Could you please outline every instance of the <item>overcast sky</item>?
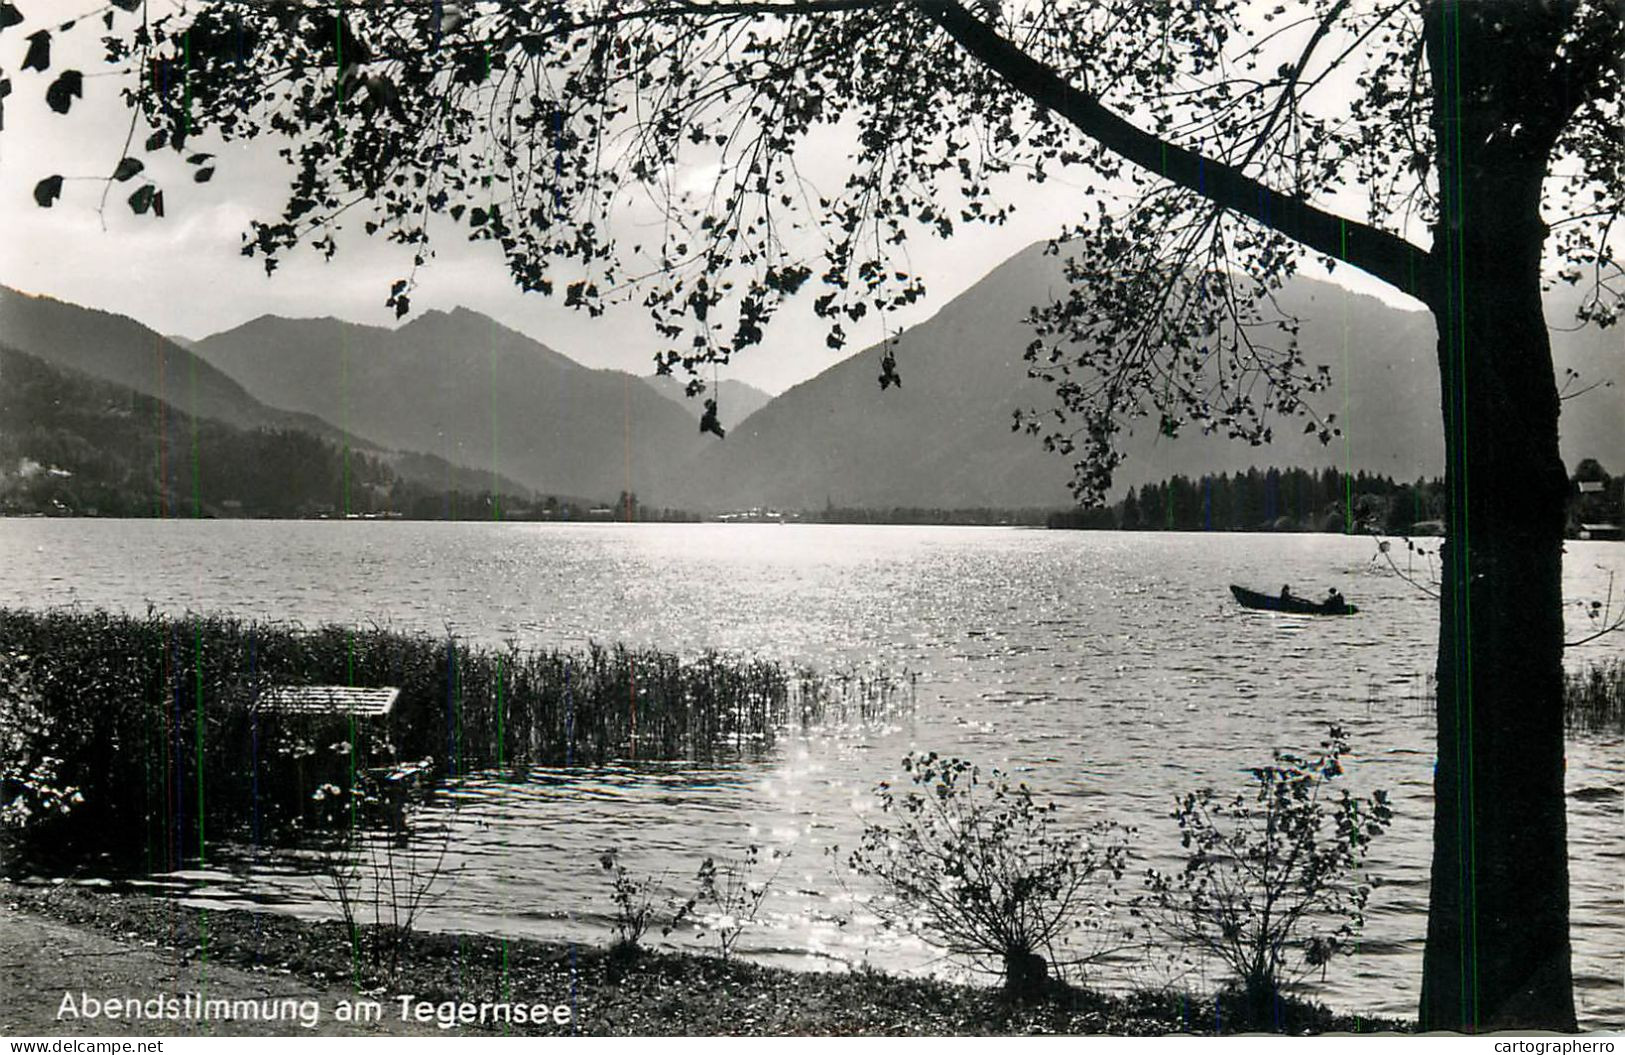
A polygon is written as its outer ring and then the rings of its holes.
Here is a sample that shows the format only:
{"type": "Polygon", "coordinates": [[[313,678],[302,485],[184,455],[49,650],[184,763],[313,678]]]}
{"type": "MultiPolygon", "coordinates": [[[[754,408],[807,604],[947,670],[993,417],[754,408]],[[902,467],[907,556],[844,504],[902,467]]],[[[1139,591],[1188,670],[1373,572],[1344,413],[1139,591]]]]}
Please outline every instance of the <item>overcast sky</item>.
{"type": "MultiPolygon", "coordinates": [[[[117,98],[114,78],[87,75],[84,98],[65,119],[42,104],[43,85],[53,73],[11,72],[15,90],[6,103],[0,142],[0,284],[128,315],[161,332],[198,338],[268,313],[294,317],[330,316],[374,325],[397,325],[385,302],[391,280],[405,273],[409,260],[396,246],[355,234],[331,263],[302,252],[285,259],[273,278],[238,250],[250,217],[273,218],[283,199],[281,170],[269,145],[199,147],[222,154],[212,183],[195,185],[182,170],[148,169],[166,189],[167,218],[133,215],[123,202],[135,184],[116,184],[104,212],[97,212],[105,184],[95,178],[114,169],[128,128],[128,112],[117,98]],[[31,199],[35,182],[53,172],[71,176],[56,206],[40,210],[31,199]]],[[[631,305],[594,320],[542,296],[518,292],[493,246],[444,238],[436,243],[438,258],[420,273],[413,311],[464,306],[481,311],[587,365],[648,373],[659,342],[642,308],[631,305]]],[[[1018,208],[1011,222],[1000,228],[966,226],[948,242],[918,237],[909,246],[909,263],[928,281],[928,300],[887,320],[894,327],[920,321],[1012,254],[1086,213],[1082,186],[1093,181],[1087,172],[1074,170],[1039,186],[1017,181],[1010,196],[1018,208]]],[[[834,354],[824,346],[824,325],[811,314],[812,287],[770,328],[765,345],[751,349],[720,374],[777,393],[880,339],[880,320],[853,328],[847,352],[834,354]]],[[[1340,268],[1336,280],[1398,304],[1417,306],[1374,281],[1340,268]]],[[[26,41],[14,31],[0,38],[0,69],[18,72],[26,41]]],[[[72,53],[60,44],[54,70],[70,63],[72,53]]],[[[94,43],[96,34],[76,33],[72,48],[94,43]]],[[[101,65],[93,55],[78,56],[87,73],[101,65]]],[[[827,157],[836,161],[846,148],[832,139],[827,157]]]]}

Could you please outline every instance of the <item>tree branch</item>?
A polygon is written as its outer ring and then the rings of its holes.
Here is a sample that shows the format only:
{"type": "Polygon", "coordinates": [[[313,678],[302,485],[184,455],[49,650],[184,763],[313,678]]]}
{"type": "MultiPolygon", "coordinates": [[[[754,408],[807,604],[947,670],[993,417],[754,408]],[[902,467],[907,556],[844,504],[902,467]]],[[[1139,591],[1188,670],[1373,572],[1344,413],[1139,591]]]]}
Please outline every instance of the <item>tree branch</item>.
{"type": "Polygon", "coordinates": [[[915,0],[916,6],[962,48],[1034,102],[1057,113],[1095,141],[1143,169],[1159,175],[1227,209],[1249,217],[1312,250],[1350,264],[1425,302],[1431,302],[1431,254],[1398,235],[1330,213],[1267,187],[1238,168],[1204,156],[1138,128],[1005,39],[954,0],[915,0]]]}

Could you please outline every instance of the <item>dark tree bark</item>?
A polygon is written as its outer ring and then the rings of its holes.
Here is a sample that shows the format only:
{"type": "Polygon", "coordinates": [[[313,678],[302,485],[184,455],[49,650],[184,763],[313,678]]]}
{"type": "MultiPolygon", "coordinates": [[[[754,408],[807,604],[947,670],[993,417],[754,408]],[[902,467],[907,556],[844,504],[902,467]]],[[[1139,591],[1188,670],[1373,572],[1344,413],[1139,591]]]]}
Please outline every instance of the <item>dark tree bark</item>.
{"type": "Polygon", "coordinates": [[[1570,961],[1564,772],[1561,567],[1566,479],[1558,448],[1559,399],[1541,301],[1540,266],[1547,229],[1540,215],[1541,187],[1559,125],[1545,112],[1556,90],[1532,4],[1487,2],[1470,7],[1445,0],[1428,10],[1428,56],[1433,75],[1441,196],[1429,295],[1437,322],[1449,494],[1439,643],[1434,848],[1420,1021],[1423,1028],[1474,1031],[1509,1027],[1575,1030],[1570,961]]]}

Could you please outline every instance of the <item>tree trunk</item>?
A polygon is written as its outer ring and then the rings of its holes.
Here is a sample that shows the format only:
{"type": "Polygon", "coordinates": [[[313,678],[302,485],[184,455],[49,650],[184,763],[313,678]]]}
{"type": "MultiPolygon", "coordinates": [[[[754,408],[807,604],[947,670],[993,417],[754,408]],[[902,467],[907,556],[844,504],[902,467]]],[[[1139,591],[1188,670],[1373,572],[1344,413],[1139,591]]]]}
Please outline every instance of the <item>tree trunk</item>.
{"type": "Polygon", "coordinates": [[[1501,28],[1448,1],[1431,12],[1428,43],[1435,88],[1442,207],[1433,250],[1437,285],[1428,293],[1438,324],[1446,444],[1448,507],[1439,639],[1434,847],[1420,1018],[1422,1028],[1472,1032],[1508,1027],[1575,1030],[1570,958],[1564,769],[1561,564],[1567,480],[1558,450],[1559,400],[1541,302],[1540,263],[1546,229],[1539,212],[1546,153],[1529,127],[1514,131],[1516,104],[1507,95],[1533,88],[1508,75],[1501,28]]]}

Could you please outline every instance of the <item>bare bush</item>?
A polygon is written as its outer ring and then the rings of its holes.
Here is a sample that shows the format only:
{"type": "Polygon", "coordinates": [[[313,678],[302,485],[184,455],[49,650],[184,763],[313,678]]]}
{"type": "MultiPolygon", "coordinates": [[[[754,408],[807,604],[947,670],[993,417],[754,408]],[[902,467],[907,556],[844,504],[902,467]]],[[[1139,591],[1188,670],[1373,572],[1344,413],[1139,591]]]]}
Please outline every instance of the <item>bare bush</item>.
{"type": "Polygon", "coordinates": [[[762,861],[760,846],[750,845],[743,857],[735,860],[724,859],[720,864],[712,857],[705,858],[697,870],[697,888],[695,894],[677,907],[670,922],[664,930],[667,934],[687,922],[694,921],[697,936],[713,935],[717,943],[719,955],[724,959],[731,958],[741,933],[756,923],[761,908],[789,853],[778,849],[771,850],[769,859],[777,863],[772,874],[761,880],[751,878],[762,861]]]}
{"type": "Polygon", "coordinates": [[[600,858],[601,867],[609,875],[612,885],[612,897],[615,908],[613,926],[616,936],[613,948],[625,954],[638,950],[643,936],[654,919],[660,882],[658,877],[634,877],[619,861],[613,853],[605,853],[600,858]]]}
{"type": "MultiPolygon", "coordinates": [[[[395,770],[380,780],[359,779],[351,794],[373,814],[392,818],[387,826],[376,828],[352,826],[324,856],[322,896],[337,909],[348,931],[359,963],[363,958],[375,976],[391,981],[399,979],[403,958],[424,910],[447,891],[449,880],[444,868],[451,841],[451,825],[443,822],[431,838],[414,829],[405,801],[415,794],[412,784],[430,771],[428,765],[416,764],[395,770]]],[[[341,790],[327,785],[314,794],[330,800],[341,790]]]]}

